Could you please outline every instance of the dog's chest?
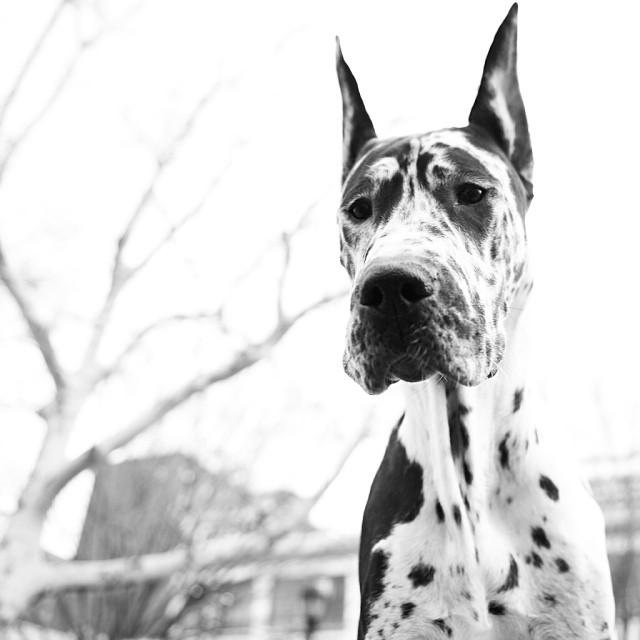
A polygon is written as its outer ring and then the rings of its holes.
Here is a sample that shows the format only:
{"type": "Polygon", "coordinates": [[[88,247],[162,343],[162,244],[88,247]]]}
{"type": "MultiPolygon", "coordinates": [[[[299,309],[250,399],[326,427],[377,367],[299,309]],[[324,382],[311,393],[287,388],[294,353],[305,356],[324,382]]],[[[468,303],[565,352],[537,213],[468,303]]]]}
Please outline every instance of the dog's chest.
{"type": "Polygon", "coordinates": [[[605,612],[600,608],[601,594],[595,593],[589,583],[597,570],[596,566],[580,566],[579,555],[558,551],[564,544],[554,539],[555,549],[531,549],[533,543],[525,538],[508,537],[498,528],[487,529],[481,536],[486,536],[487,544],[478,542],[479,565],[474,563],[465,550],[452,544],[452,538],[446,534],[441,536],[426,524],[420,514],[414,521],[395,526],[390,536],[374,545],[369,577],[373,579],[369,592],[368,611],[364,617],[369,625],[365,638],[371,640],[382,638],[397,640],[441,640],[447,638],[483,640],[507,640],[555,638],[585,638],[603,640],[609,637],[605,612]]]}
{"type": "MultiPolygon", "coordinates": [[[[361,562],[363,638],[421,639],[468,638],[487,640],[554,637],[608,639],[606,582],[595,578],[604,571],[601,555],[594,550],[601,546],[601,516],[584,487],[569,470],[551,466],[549,453],[540,456],[545,462],[543,469],[533,465],[528,482],[517,481],[514,471],[517,459],[514,448],[510,448],[508,471],[497,489],[483,492],[492,499],[479,501],[473,492],[482,486],[481,474],[476,474],[472,486],[463,487],[464,472],[448,474],[416,459],[417,447],[426,447],[426,443],[409,437],[411,423],[407,420],[393,436],[373,487],[365,516],[361,562]],[[596,532],[598,540],[588,541],[588,531],[596,532]]],[[[500,468],[500,449],[495,450],[500,468]]]]}

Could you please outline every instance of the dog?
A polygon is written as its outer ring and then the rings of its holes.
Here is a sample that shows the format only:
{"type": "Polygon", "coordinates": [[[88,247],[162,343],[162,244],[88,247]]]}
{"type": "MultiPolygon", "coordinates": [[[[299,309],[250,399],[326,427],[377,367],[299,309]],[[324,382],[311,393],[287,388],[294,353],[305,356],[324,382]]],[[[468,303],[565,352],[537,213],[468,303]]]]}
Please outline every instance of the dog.
{"type": "Polygon", "coordinates": [[[337,69],[343,104],[343,184],[339,218],[341,262],[353,281],[343,368],[366,392],[377,395],[399,380],[406,388],[406,412],[392,435],[373,484],[363,518],[359,565],[361,600],[358,639],[610,639],[615,637],[614,607],[601,512],[568,455],[554,446],[534,408],[526,364],[529,324],[526,303],[532,284],[524,224],[533,195],[533,159],[527,121],[516,70],[517,8],[515,3],[497,32],[487,56],[479,90],[466,127],[390,139],[379,139],[337,40],[337,69]]]}

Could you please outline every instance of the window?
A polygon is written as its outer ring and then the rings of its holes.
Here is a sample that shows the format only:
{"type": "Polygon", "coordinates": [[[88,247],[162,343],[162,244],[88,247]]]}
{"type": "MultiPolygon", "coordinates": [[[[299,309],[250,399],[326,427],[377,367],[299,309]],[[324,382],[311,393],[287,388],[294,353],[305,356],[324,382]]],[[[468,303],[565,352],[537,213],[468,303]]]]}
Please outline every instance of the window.
{"type": "Polygon", "coordinates": [[[291,579],[283,578],[277,579],[274,587],[271,625],[275,628],[288,631],[301,631],[305,629],[305,593],[315,593],[316,601],[318,629],[339,629],[343,627],[344,611],[344,577],[340,576],[332,577],[316,576],[302,579],[291,579]]]}
{"type": "Polygon", "coordinates": [[[252,584],[251,580],[239,583],[222,586],[217,592],[216,597],[218,608],[220,612],[221,622],[218,628],[225,631],[242,632],[248,632],[251,620],[252,584]]]}

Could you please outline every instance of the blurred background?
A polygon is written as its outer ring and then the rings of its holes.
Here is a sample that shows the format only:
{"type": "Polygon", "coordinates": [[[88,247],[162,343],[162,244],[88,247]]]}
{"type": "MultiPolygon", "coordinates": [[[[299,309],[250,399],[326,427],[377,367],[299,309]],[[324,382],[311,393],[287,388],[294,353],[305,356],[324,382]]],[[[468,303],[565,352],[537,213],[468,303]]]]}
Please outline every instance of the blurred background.
{"type": "MultiPolygon", "coordinates": [[[[334,69],[334,38],[338,33],[379,135],[388,136],[466,124],[488,47],[510,3],[461,1],[336,2],[173,0],[31,0],[0,4],[0,602],[1,637],[112,640],[128,638],[354,638],[358,612],[356,558],[361,511],[401,400],[395,391],[370,399],[342,373],[341,359],[348,308],[348,280],[339,265],[335,222],[341,166],[341,105],[334,69]]],[[[640,428],[638,309],[638,152],[640,146],[637,19],[630,3],[547,2],[520,2],[519,71],[536,158],[535,198],[527,222],[537,279],[531,300],[538,318],[534,367],[547,420],[579,458],[605,513],[621,637],[640,638],[640,428]]]]}

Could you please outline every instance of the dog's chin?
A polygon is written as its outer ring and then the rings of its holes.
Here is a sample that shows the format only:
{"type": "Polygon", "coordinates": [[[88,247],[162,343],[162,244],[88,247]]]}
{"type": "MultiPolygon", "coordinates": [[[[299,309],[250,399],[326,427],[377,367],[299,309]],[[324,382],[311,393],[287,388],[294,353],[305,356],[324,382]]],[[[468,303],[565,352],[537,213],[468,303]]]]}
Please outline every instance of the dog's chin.
{"type": "Polygon", "coordinates": [[[390,375],[395,380],[401,380],[407,382],[420,382],[428,379],[438,372],[431,366],[429,361],[423,362],[418,361],[413,358],[403,357],[391,365],[390,370],[390,375]]]}
{"type": "Polygon", "coordinates": [[[393,359],[388,359],[378,356],[365,357],[361,354],[353,358],[347,349],[344,355],[344,370],[366,392],[371,395],[378,395],[384,392],[394,383],[400,381],[411,383],[423,382],[428,380],[437,374],[446,380],[469,387],[476,386],[495,375],[497,368],[493,367],[488,368],[472,362],[453,362],[449,363],[435,362],[439,358],[423,361],[406,355],[393,359]]]}
{"type": "Polygon", "coordinates": [[[413,382],[419,382],[427,380],[437,373],[437,370],[430,366],[428,362],[421,362],[411,358],[403,356],[390,361],[374,356],[370,358],[352,357],[346,350],[343,361],[345,372],[370,395],[378,395],[384,392],[393,384],[398,381],[413,382]]]}

